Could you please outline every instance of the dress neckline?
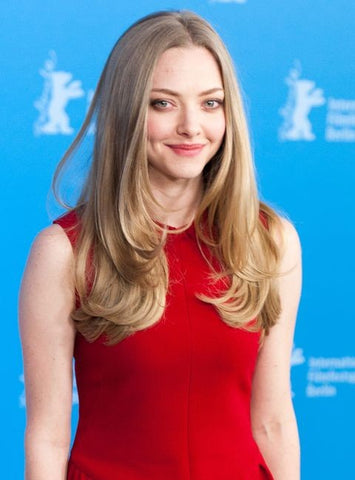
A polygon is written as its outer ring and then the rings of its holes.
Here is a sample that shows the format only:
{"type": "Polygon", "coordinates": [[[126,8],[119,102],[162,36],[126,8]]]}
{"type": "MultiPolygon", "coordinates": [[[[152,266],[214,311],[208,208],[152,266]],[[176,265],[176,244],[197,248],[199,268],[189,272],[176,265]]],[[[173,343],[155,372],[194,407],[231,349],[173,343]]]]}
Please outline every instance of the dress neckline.
{"type": "Polygon", "coordinates": [[[160,227],[166,230],[168,234],[174,234],[174,236],[187,234],[194,235],[195,233],[195,224],[194,219],[191,224],[181,225],[183,226],[178,227],[165,224],[156,220],[154,222],[160,227]],[[176,231],[183,229],[182,231],[178,232],[176,231]]]}

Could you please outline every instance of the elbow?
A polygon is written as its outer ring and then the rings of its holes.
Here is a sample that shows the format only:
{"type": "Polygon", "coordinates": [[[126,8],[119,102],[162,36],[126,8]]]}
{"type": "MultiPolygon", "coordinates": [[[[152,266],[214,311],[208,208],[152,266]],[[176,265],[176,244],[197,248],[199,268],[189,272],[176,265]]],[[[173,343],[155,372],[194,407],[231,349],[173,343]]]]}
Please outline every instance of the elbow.
{"type": "Polygon", "coordinates": [[[254,438],[264,438],[270,440],[275,437],[279,437],[287,427],[287,423],[279,419],[275,419],[271,420],[260,421],[257,425],[253,424],[252,429],[254,438]]]}
{"type": "Polygon", "coordinates": [[[27,426],[25,432],[25,449],[27,452],[36,449],[48,449],[55,450],[62,453],[63,455],[67,455],[69,451],[70,447],[70,433],[65,435],[56,434],[55,431],[48,431],[45,429],[27,426]]]}
{"type": "Polygon", "coordinates": [[[260,421],[252,425],[252,432],[255,440],[259,445],[267,443],[270,444],[280,444],[278,445],[289,443],[295,446],[299,444],[298,429],[296,420],[294,416],[290,416],[286,418],[277,418],[260,421]]]}

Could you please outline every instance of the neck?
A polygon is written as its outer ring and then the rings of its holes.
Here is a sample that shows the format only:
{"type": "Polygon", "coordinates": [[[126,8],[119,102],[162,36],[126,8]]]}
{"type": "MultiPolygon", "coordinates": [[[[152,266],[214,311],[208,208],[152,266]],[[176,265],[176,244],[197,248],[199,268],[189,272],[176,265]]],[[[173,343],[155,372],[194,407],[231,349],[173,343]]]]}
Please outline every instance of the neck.
{"type": "Polygon", "coordinates": [[[168,185],[157,185],[151,182],[151,187],[154,197],[161,207],[154,205],[151,214],[153,218],[161,223],[174,227],[180,227],[189,224],[193,219],[201,199],[202,193],[202,179],[191,179],[175,181],[168,185]]]}

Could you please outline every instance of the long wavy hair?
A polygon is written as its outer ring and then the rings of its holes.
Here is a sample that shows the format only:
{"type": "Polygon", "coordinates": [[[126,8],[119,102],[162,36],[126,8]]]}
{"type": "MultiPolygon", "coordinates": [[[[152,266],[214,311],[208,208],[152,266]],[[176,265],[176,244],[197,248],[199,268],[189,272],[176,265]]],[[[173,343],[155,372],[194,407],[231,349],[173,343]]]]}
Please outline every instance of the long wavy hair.
{"type": "Polygon", "coordinates": [[[164,11],[147,16],[135,23],[119,38],[108,59],[101,76],[88,114],[77,136],[58,166],[53,181],[54,194],[60,200],[60,180],[64,167],[77,151],[95,118],[96,130],[91,167],[75,208],[80,223],[75,250],[75,285],[78,301],[72,314],[77,330],[90,342],[105,334],[107,344],[114,344],[131,334],[156,323],[164,312],[169,274],[164,248],[165,233],[159,229],[149,213],[157,203],[152,194],[149,181],[147,151],[147,115],[152,77],[157,60],[169,48],[196,46],[206,48],[214,57],[219,66],[225,91],[226,132],[221,148],[205,168],[203,197],[194,221],[199,244],[206,246],[221,267],[213,273],[215,278],[226,277],[225,288],[212,298],[200,295],[201,301],[214,305],[223,320],[230,326],[268,333],[281,312],[277,284],[280,250],[273,237],[280,218],[271,208],[259,201],[247,126],[240,92],[229,53],[215,30],[202,18],[191,12],[164,11]]]}

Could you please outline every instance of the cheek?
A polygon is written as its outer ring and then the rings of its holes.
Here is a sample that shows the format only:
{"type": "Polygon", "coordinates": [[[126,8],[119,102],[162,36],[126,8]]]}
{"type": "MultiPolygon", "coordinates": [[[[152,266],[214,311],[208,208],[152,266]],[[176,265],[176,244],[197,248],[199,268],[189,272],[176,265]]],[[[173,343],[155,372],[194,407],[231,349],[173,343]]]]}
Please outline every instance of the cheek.
{"type": "Polygon", "coordinates": [[[209,129],[210,138],[217,142],[222,142],[225,132],[225,118],[224,113],[219,116],[215,117],[213,122],[209,125],[209,129]]]}
{"type": "Polygon", "coordinates": [[[171,126],[169,125],[169,121],[166,117],[164,120],[160,117],[153,114],[148,116],[147,123],[147,132],[148,140],[153,141],[157,141],[163,139],[168,136],[171,130],[171,126]]]}

